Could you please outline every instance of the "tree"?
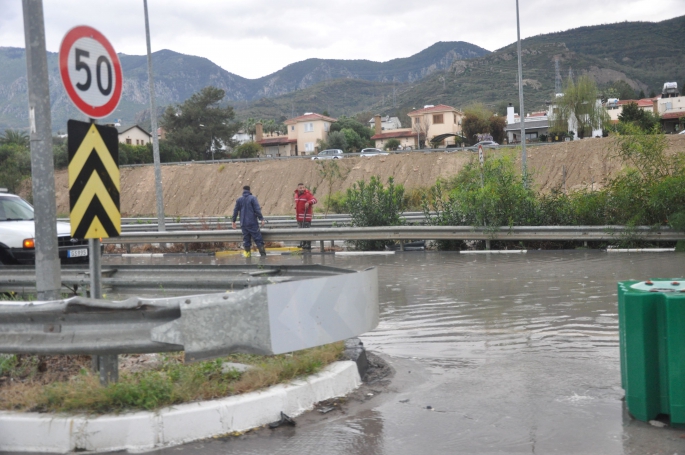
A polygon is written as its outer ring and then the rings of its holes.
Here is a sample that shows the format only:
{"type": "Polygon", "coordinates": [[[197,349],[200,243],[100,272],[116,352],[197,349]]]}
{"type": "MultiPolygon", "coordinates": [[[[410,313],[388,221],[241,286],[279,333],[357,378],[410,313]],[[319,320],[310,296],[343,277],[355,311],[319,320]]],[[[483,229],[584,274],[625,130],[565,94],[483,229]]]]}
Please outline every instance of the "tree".
{"type": "Polygon", "coordinates": [[[425,146],[425,141],[427,138],[427,134],[431,124],[430,116],[426,115],[421,115],[421,116],[413,118],[412,123],[412,131],[417,135],[418,139],[417,144],[417,148],[419,149],[425,146]],[[424,137],[422,142],[421,137],[424,137]]]}
{"type": "Polygon", "coordinates": [[[626,81],[622,80],[616,80],[605,90],[605,94],[607,98],[617,98],[623,100],[628,100],[633,99],[636,95],[635,91],[626,81]]]}
{"type": "Polygon", "coordinates": [[[326,144],[326,148],[346,150],[348,147],[347,140],[344,132],[340,131],[333,131],[335,132],[330,132],[328,136],[328,140],[326,144]]]}
{"type": "Polygon", "coordinates": [[[340,131],[345,135],[347,145],[347,149],[343,151],[348,152],[358,152],[368,144],[368,140],[363,138],[354,130],[350,128],[345,128],[340,131]]]}
{"type": "Polygon", "coordinates": [[[190,152],[193,159],[206,159],[212,150],[224,153],[222,149],[233,144],[232,136],[238,131],[239,125],[233,122],[234,116],[233,108],[229,106],[221,107],[220,103],[225,95],[225,91],[215,87],[209,86],[194,94],[182,104],[168,107],[165,111],[160,123],[167,132],[167,141],[190,152]]]}
{"type": "Polygon", "coordinates": [[[333,193],[332,189],[335,183],[346,178],[350,171],[350,169],[341,170],[338,160],[319,160],[315,162],[319,165],[318,172],[322,179],[322,184],[326,184],[327,194],[324,201],[325,209],[324,217],[326,217],[329,211],[331,204],[331,200],[333,193]]]}
{"type": "MultiPolygon", "coordinates": [[[[344,116],[339,118],[336,122],[332,123],[330,129],[330,133],[342,131],[346,129],[353,130],[358,135],[361,140],[359,147],[360,148],[372,145],[370,138],[374,135],[374,130],[368,127],[364,124],[354,118],[344,116]]],[[[347,145],[353,147],[352,143],[347,145]]]]}
{"type": "Polygon", "coordinates": [[[592,130],[601,128],[604,124],[609,122],[608,116],[604,108],[597,101],[599,93],[595,83],[588,75],[583,75],[578,77],[576,82],[569,78],[563,93],[563,97],[557,98],[557,112],[554,117],[553,122],[553,131],[566,131],[575,127],[579,138],[583,138],[588,134],[592,135],[592,130]]]}
{"type": "Polygon", "coordinates": [[[491,125],[491,118],[493,117],[493,113],[482,104],[477,103],[469,106],[464,109],[464,116],[462,120],[462,132],[467,141],[472,145],[478,142],[478,134],[490,133],[491,125]]]}
{"type": "Polygon", "coordinates": [[[646,97],[645,92],[642,90],[641,89],[638,95],[638,99],[642,99],[646,97]]]}
{"type": "Polygon", "coordinates": [[[385,144],[384,149],[393,151],[397,149],[401,144],[399,140],[395,138],[390,138],[385,144]]]}
{"type": "Polygon", "coordinates": [[[232,154],[234,158],[252,158],[256,157],[261,153],[263,149],[261,145],[255,142],[249,141],[251,142],[246,142],[234,148],[233,154],[232,154]]]}
{"type": "Polygon", "coordinates": [[[659,118],[653,112],[644,110],[638,107],[637,103],[632,102],[623,106],[622,113],[618,116],[620,124],[632,124],[647,132],[651,132],[659,123],[659,118]]]}
{"type": "Polygon", "coordinates": [[[6,129],[4,134],[0,138],[0,145],[9,145],[14,144],[23,147],[29,147],[29,137],[27,133],[23,131],[18,130],[6,129]]]}

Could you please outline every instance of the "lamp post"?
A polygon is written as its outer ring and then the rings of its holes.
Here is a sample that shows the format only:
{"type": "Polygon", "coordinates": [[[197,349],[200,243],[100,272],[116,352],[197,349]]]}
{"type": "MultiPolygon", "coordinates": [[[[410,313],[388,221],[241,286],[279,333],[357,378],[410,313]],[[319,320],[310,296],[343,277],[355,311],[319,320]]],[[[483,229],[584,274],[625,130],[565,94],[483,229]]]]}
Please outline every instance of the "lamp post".
{"type": "Polygon", "coordinates": [[[147,0],[143,0],[144,9],[146,36],[148,71],[150,102],[151,126],[153,137],[153,155],[155,182],[156,203],[157,207],[158,231],[165,231],[165,220],[163,194],[162,178],[157,121],[156,102],[155,98],[151,51],[150,31],[148,15],[147,0]]]}
{"type": "Polygon", "coordinates": [[[527,162],[525,136],[525,125],[524,102],[522,80],[522,63],[521,46],[520,31],[519,8],[519,1],[516,0],[517,33],[518,66],[518,80],[519,90],[520,112],[521,137],[522,153],[522,170],[524,187],[527,187],[527,162]]]}

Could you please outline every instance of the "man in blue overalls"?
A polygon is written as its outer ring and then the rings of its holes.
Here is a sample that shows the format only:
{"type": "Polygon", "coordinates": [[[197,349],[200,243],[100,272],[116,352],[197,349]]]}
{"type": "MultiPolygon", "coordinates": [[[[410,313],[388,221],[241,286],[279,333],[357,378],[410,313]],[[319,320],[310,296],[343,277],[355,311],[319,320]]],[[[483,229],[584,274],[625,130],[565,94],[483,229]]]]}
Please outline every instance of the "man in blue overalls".
{"type": "Polygon", "coordinates": [[[240,215],[241,229],[243,235],[243,243],[244,249],[243,256],[247,258],[251,256],[251,245],[253,239],[257,246],[261,256],[266,256],[263,239],[260,231],[259,220],[263,228],[265,221],[260,206],[256,197],[251,194],[249,186],[244,186],[242,197],[237,199],[232,218],[232,227],[236,230],[236,220],[239,212],[240,215]]]}

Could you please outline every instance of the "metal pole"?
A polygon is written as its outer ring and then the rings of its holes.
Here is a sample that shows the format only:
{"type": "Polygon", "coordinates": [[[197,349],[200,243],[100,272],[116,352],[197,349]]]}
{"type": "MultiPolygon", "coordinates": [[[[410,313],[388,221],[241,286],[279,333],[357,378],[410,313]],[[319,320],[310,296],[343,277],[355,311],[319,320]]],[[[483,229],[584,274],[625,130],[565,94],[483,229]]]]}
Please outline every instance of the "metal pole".
{"type": "Polygon", "coordinates": [[[522,171],[524,187],[527,187],[527,162],[525,132],[525,118],[524,101],[522,79],[522,63],[521,46],[520,31],[519,8],[519,1],[516,0],[517,33],[518,66],[518,80],[519,90],[520,112],[521,129],[522,163],[522,171]]]}
{"type": "Polygon", "coordinates": [[[90,297],[96,299],[102,298],[101,281],[101,264],[100,247],[101,243],[99,239],[89,239],[88,241],[90,258],[89,259],[90,285],[90,297]]]}
{"type": "Polygon", "coordinates": [[[43,10],[42,0],[22,0],[24,25],[29,103],[30,140],[33,203],[35,210],[35,264],[37,296],[38,300],[56,300],[60,298],[61,277],[56,224],[56,205],[51,123],[50,101],[43,10]]]}
{"type": "Polygon", "coordinates": [[[147,0],[143,0],[144,5],[145,27],[146,31],[147,53],[150,105],[151,124],[153,145],[153,154],[155,181],[156,199],[157,205],[158,231],[165,231],[165,220],[161,166],[160,161],[157,119],[156,105],[152,65],[150,37],[147,0]]]}
{"type": "MultiPolygon", "coordinates": [[[[101,243],[100,239],[89,239],[89,250],[90,294],[90,298],[97,299],[102,299],[101,274],[101,243]]],[[[100,382],[103,386],[118,381],[118,355],[112,354],[110,355],[96,355],[92,356],[92,367],[99,375],[100,382]]]]}

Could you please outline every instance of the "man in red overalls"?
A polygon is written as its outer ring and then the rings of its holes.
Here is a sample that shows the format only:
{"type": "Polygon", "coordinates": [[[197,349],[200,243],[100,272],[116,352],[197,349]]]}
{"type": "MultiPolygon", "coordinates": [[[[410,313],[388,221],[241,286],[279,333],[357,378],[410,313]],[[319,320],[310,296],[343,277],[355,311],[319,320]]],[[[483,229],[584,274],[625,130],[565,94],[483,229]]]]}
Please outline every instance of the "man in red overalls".
{"type": "MultiPolygon", "coordinates": [[[[296,216],[298,227],[302,228],[306,228],[310,227],[312,219],[313,205],[317,203],[316,199],[309,190],[305,187],[303,183],[299,183],[294,193],[294,199],[296,212],[296,216]]],[[[311,250],[311,241],[304,241],[299,245],[304,249],[311,250]]]]}

